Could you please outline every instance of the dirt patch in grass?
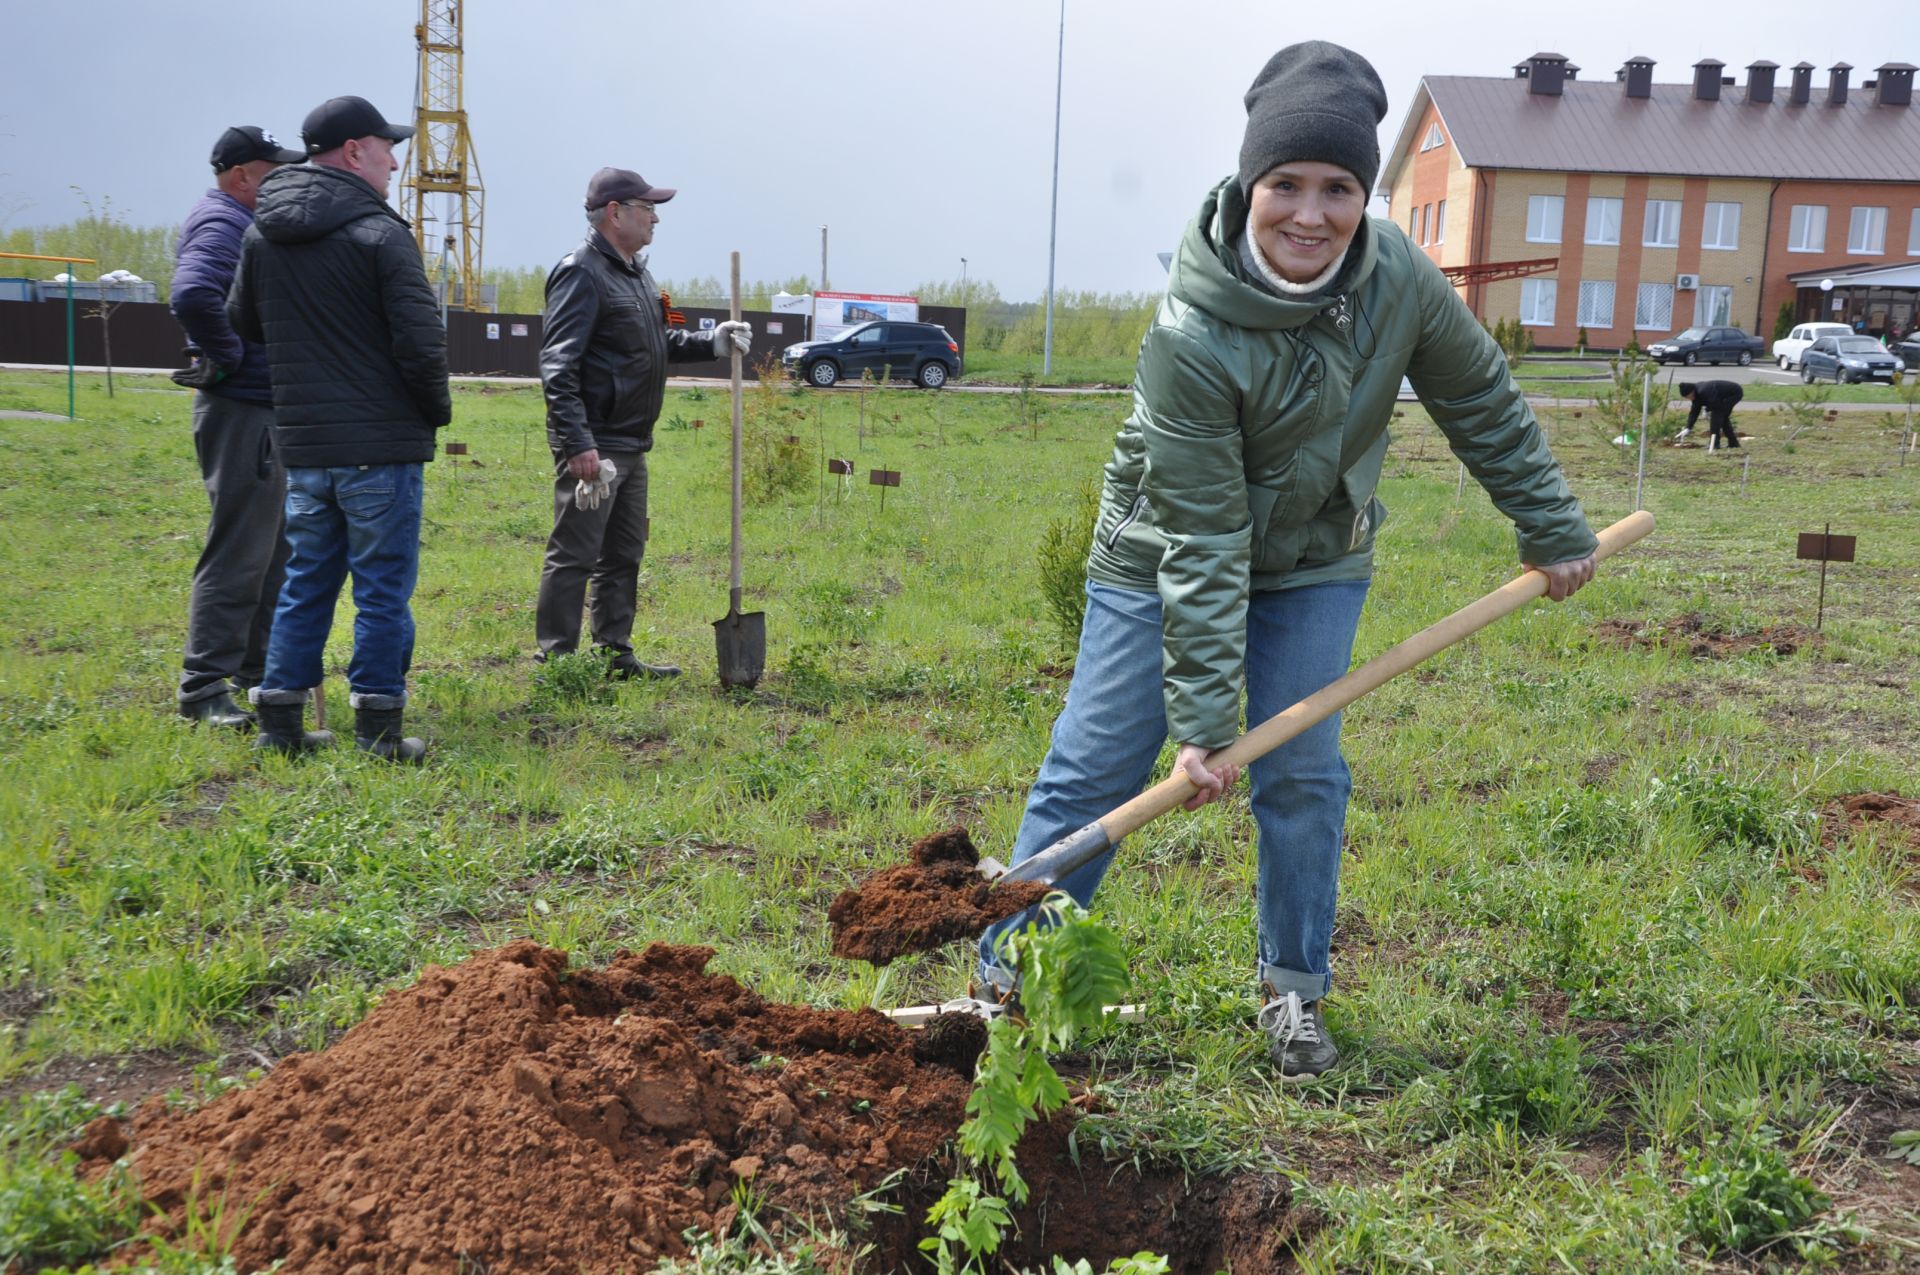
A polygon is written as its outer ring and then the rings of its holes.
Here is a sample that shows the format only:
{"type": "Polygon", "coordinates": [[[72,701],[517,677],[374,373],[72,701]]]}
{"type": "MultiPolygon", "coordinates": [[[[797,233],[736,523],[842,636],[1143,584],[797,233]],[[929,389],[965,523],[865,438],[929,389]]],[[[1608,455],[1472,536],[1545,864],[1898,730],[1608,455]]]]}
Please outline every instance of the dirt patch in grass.
{"type": "Polygon", "coordinates": [[[1846,834],[1856,829],[1872,829],[1905,844],[1911,851],[1920,852],[1920,799],[1875,792],[1863,792],[1838,796],[1822,810],[1822,841],[1830,847],[1846,834]]]}
{"type": "Polygon", "coordinates": [[[909,953],[932,950],[947,943],[978,935],[995,922],[1011,917],[1043,899],[1052,887],[1036,882],[1011,882],[995,887],[978,874],[978,853],[965,829],[957,827],[922,839],[911,848],[908,863],[885,869],[839,895],[829,907],[833,954],[843,959],[859,959],[882,965],[909,953]]]}
{"type": "Polygon", "coordinates": [[[33,1074],[0,1083],[0,1100],[8,1100],[29,1092],[56,1090],[76,1084],[88,1099],[106,1108],[120,1102],[130,1107],[150,1097],[175,1089],[186,1090],[191,1086],[195,1067],[205,1060],[202,1056],[147,1051],[133,1054],[96,1057],[61,1056],[52,1059],[33,1074]]]}
{"type": "Polygon", "coordinates": [[[1612,619],[1601,622],[1592,632],[1602,643],[1624,649],[1649,649],[1662,648],[1680,651],[1696,659],[1724,659],[1760,650],[1787,657],[1804,647],[1817,648],[1824,644],[1824,636],[1797,623],[1768,626],[1751,633],[1732,633],[1709,622],[1697,613],[1689,613],[1664,621],[1644,621],[1633,619],[1612,619]]]}
{"type": "MultiPolygon", "coordinates": [[[[1859,830],[1870,830],[1877,834],[1883,846],[1890,849],[1916,870],[1906,883],[1910,891],[1920,893],[1920,799],[1875,792],[1861,792],[1837,797],[1822,809],[1820,831],[1821,844],[1830,852],[1846,837],[1859,830]]],[[[1811,862],[1799,864],[1796,869],[1803,877],[1817,882],[1825,877],[1819,866],[1811,862]]]]}
{"type": "MultiPolygon", "coordinates": [[[[914,1036],[872,1011],[825,1011],[769,1003],[729,977],[705,973],[712,949],[656,944],[597,969],[567,971],[565,954],[522,940],[449,968],[429,967],[414,986],[395,993],[325,1053],[290,1056],[258,1084],[180,1116],[150,1102],[131,1121],[132,1163],[149,1201],[182,1229],[191,1197],[260,1200],[234,1249],[242,1270],[279,1262],[303,1272],[466,1268],[544,1272],[646,1268],[661,1256],[683,1252],[686,1228],[722,1231],[734,1220],[733,1187],[747,1180],[774,1210],[837,1216],[854,1195],[933,1154],[961,1120],[969,1082],[955,1068],[914,1058],[914,1036]]],[[[95,1129],[96,1149],[113,1141],[95,1129]]]]}

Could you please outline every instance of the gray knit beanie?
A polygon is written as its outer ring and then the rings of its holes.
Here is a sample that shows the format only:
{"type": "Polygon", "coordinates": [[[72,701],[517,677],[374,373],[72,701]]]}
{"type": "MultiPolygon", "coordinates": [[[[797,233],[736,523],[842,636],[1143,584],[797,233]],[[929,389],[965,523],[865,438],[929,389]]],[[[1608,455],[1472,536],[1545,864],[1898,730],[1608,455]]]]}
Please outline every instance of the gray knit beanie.
{"type": "Polygon", "coordinates": [[[1387,110],[1386,92],[1374,68],[1357,53],[1326,41],[1309,41],[1288,46],[1272,56],[1248,90],[1244,99],[1249,118],[1240,153],[1238,179],[1248,198],[1255,183],[1276,165],[1291,161],[1315,161],[1335,164],[1352,172],[1363,185],[1365,197],[1371,198],[1380,163],[1376,129],[1387,110]]]}

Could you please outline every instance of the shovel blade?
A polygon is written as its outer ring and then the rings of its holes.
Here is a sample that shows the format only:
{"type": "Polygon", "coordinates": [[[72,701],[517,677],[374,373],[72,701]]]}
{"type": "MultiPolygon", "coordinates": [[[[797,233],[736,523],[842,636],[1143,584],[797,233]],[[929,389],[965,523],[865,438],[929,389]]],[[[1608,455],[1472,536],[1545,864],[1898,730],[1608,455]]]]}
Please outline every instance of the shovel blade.
{"type": "Polygon", "coordinates": [[[728,615],[714,622],[717,666],[722,686],[754,688],[764,673],[766,648],[765,612],[742,613],[731,608],[728,615]]]}

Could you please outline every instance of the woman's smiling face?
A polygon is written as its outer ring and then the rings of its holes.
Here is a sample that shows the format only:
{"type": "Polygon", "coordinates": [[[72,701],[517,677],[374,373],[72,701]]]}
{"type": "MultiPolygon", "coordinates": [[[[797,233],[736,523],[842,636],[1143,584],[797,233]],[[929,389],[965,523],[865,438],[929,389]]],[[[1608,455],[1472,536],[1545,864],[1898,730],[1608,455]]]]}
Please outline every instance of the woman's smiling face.
{"type": "Polygon", "coordinates": [[[1347,250],[1365,213],[1366,195],[1353,173],[1336,165],[1317,161],[1289,161],[1267,172],[1256,182],[1251,195],[1248,225],[1258,247],[1279,276],[1291,283],[1307,283],[1319,277],[1347,250]]]}

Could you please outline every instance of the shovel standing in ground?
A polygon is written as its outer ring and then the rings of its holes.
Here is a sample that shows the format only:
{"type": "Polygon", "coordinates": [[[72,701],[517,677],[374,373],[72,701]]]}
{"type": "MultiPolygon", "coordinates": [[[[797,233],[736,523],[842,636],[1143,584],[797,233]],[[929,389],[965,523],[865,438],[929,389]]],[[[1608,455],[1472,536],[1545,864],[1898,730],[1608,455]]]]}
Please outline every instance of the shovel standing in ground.
{"type": "MultiPolygon", "coordinates": [[[[764,671],[766,645],[764,612],[742,613],[742,508],[743,358],[736,347],[730,350],[732,434],[731,469],[731,565],[728,615],[714,622],[718,673],[722,686],[754,688],[764,671]]],[[[741,314],[740,254],[736,251],[731,254],[730,320],[739,322],[741,314]]]]}

